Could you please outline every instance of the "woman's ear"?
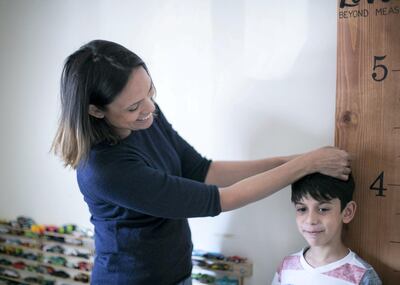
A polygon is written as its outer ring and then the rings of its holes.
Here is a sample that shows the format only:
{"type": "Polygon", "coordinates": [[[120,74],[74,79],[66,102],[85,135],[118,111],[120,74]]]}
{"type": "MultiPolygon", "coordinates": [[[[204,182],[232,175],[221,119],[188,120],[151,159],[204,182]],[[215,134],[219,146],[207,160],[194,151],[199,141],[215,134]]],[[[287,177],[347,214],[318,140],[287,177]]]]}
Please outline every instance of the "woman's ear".
{"type": "Polygon", "coordinates": [[[351,221],[354,217],[356,211],[357,205],[355,201],[350,201],[346,206],[342,212],[342,219],[343,223],[347,224],[351,222],[351,221]]]}
{"type": "Polygon", "coordinates": [[[104,112],[96,106],[92,104],[90,104],[89,107],[88,113],[92,116],[93,116],[100,119],[104,118],[104,112]]]}

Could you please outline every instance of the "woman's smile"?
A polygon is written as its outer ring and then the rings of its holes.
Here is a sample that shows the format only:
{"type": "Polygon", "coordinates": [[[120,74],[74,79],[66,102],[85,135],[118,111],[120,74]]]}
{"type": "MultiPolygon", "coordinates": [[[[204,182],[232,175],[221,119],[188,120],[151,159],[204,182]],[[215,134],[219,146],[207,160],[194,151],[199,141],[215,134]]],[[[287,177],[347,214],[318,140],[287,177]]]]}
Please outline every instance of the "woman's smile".
{"type": "Polygon", "coordinates": [[[137,121],[142,122],[147,120],[151,118],[152,114],[153,113],[149,113],[148,115],[142,118],[138,118],[137,121]]]}

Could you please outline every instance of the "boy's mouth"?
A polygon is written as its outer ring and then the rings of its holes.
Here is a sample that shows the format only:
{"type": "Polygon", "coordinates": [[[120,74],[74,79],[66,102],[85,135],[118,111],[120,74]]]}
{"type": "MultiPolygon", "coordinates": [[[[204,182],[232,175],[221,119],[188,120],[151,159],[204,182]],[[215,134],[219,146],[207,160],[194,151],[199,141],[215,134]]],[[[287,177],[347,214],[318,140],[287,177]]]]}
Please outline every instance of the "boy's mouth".
{"type": "Polygon", "coordinates": [[[309,230],[303,229],[303,233],[307,234],[308,235],[315,236],[320,234],[324,232],[324,230],[320,229],[313,230],[309,230]]]}

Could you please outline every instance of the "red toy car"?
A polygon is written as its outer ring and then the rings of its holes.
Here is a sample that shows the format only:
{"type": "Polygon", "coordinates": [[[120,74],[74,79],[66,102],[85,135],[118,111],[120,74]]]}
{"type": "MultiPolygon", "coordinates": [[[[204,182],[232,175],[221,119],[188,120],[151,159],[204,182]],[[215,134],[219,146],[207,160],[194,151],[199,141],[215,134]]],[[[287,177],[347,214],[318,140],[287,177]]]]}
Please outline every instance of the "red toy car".
{"type": "Polygon", "coordinates": [[[231,257],[227,257],[226,260],[230,262],[239,263],[245,263],[247,260],[247,258],[245,258],[238,256],[229,256],[231,257]]]}
{"type": "Polygon", "coordinates": [[[20,261],[21,262],[16,262],[11,265],[14,267],[14,268],[24,270],[26,266],[26,265],[25,263],[20,261]]]}

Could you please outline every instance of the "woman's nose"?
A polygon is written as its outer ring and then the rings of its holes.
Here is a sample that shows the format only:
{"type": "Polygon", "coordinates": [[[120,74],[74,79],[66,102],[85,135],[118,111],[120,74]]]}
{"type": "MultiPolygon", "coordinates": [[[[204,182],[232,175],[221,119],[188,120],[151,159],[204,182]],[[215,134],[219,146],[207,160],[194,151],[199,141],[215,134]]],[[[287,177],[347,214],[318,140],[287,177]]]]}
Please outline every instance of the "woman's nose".
{"type": "Polygon", "coordinates": [[[152,98],[146,98],[144,102],[143,107],[141,111],[141,113],[151,113],[155,111],[155,104],[152,98]]]}

